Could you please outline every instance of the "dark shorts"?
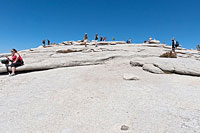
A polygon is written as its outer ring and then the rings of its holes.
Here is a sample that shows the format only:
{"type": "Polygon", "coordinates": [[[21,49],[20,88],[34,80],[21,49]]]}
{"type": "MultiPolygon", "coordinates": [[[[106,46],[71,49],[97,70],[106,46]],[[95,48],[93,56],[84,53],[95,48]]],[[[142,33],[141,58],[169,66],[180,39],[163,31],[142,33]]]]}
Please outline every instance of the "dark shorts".
{"type": "Polygon", "coordinates": [[[24,65],[20,62],[15,62],[17,63],[13,63],[9,66],[14,67],[18,67],[24,65]]]}

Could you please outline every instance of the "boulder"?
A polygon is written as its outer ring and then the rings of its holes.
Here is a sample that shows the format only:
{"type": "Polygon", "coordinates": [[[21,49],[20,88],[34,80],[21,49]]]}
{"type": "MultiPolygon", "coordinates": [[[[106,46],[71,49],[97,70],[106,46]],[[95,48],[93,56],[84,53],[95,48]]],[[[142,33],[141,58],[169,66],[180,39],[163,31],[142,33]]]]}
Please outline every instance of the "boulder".
{"type": "Polygon", "coordinates": [[[153,73],[158,74],[164,74],[164,73],[161,69],[157,67],[152,64],[144,64],[143,66],[143,70],[153,73]]]}
{"type": "Polygon", "coordinates": [[[131,66],[137,67],[141,67],[145,64],[141,61],[142,62],[139,61],[132,61],[130,62],[131,66]]]}
{"type": "Polygon", "coordinates": [[[125,125],[122,125],[121,128],[121,130],[126,131],[130,128],[129,127],[125,125]]]}
{"type": "Polygon", "coordinates": [[[139,77],[133,74],[127,73],[125,75],[124,73],[123,79],[126,80],[139,80],[139,77]]]}
{"type": "Polygon", "coordinates": [[[153,39],[155,40],[151,40],[150,39],[149,44],[160,44],[160,42],[161,41],[157,40],[153,39]]]}
{"type": "Polygon", "coordinates": [[[200,71],[199,67],[200,65],[200,61],[196,60],[197,59],[187,58],[162,58],[154,57],[151,57],[147,58],[134,59],[129,63],[132,64],[137,64],[135,63],[142,64],[151,64],[160,69],[164,72],[167,73],[174,73],[184,75],[196,76],[200,76],[200,71]]]}
{"type": "Polygon", "coordinates": [[[55,52],[60,53],[67,53],[76,52],[80,52],[84,50],[75,50],[71,49],[67,49],[65,50],[59,50],[55,52]]]}

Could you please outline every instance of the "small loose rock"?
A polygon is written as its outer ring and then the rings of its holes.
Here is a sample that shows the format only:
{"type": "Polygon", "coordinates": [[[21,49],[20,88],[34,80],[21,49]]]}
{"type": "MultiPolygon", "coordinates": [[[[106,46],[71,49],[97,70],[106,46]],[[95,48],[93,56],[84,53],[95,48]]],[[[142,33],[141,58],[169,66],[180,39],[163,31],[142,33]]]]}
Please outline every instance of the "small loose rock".
{"type": "Polygon", "coordinates": [[[128,126],[124,125],[122,125],[121,128],[121,130],[127,131],[129,128],[128,126]]]}
{"type": "Polygon", "coordinates": [[[126,80],[139,80],[139,77],[133,74],[124,74],[123,79],[126,80]]]}

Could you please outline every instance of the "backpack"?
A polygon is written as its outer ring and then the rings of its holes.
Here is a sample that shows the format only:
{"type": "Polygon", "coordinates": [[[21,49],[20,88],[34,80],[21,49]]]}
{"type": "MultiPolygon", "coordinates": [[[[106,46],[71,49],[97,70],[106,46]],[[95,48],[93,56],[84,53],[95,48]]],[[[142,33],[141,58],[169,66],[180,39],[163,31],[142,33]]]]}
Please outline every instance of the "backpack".
{"type": "Polygon", "coordinates": [[[179,46],[179,42],[177,40],[175,46],[176,47],[178,47],[179,46]]]}
{"type": "Polygon", "coordinates": [[[5,64],[9,64],[9,60],[5,59],[0,61],[2,62],[0,63],[5,64]]]}

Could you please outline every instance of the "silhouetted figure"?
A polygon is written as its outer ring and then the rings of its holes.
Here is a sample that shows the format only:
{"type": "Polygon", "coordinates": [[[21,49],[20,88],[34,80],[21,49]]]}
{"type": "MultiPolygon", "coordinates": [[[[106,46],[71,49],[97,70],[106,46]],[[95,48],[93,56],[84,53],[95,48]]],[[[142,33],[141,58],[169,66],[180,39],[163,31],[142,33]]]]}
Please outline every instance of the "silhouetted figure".
{"type": "Polygon", "coordinates": [[[175,52],[175,46],[176,42],[174,38],[172,38],[172,51],[175,52]]]}
{"type": "Polygon", "coordinates": [[[131,44],[132,39],[130,37],[129,40],[126,41],[127,44],[131,44]]]}
{"type": "Polygon", "coordinates": [[[96,32],[95,39],[95,47],[97,47],[98,39],[99,37],[97,33],[96,32]]]}
{"type": "Polygon", "coordinates": [[[85,33],[84,39],[84,43],[85,47],[87,47],[88,37],[87,33],[85,33]]]}
{"type": "Polygon", "coordinates": [[[103,37],[102,38],[101,36],[100,41],[103,41],[103,37]]]}
{"type": "Polygon", "coordinates": [[[43,47],[45,47],[45,40],[42,41],[43,47]]]}
{"type": "Polygon", "coordinates": [[[47,40],[47,44],[50,45],[50,40],[47,40]]]}
{"type": "Polygon", "coordinates": [[[198,52],[199,50],[200,52],[200,45],[198,45],[196,47],[198,52]]]}

